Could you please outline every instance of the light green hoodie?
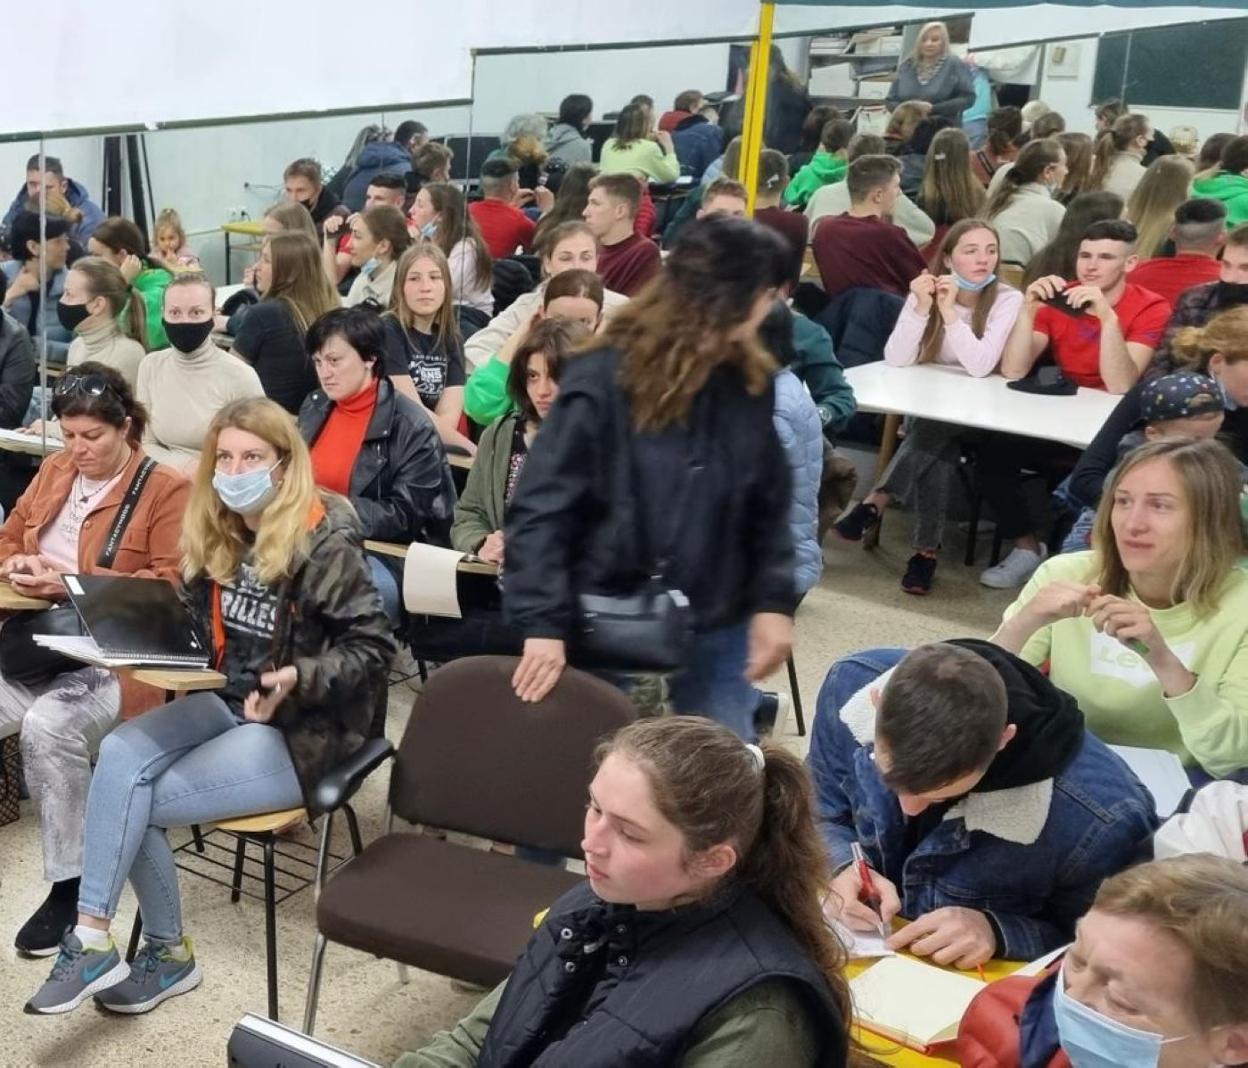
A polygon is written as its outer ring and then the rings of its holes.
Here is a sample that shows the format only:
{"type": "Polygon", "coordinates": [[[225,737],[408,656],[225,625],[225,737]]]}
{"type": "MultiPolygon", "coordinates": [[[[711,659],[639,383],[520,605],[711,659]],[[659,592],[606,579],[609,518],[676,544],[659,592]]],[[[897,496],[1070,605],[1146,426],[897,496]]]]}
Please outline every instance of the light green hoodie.
{"type": "Polygon", "coordinates": [[[809,162],[799,170],[785,190],[783,197],[786,203],[801,209],[815,192],[821,187],[844,179],[849,165],[843,156],[830,153],[820,148],[809,162]]]}

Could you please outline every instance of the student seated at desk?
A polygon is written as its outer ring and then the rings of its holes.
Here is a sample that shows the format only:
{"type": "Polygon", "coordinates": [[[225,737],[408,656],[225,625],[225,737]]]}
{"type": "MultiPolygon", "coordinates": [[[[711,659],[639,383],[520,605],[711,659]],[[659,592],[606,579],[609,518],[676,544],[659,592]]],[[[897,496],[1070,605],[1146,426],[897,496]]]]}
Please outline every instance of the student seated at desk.
{"type": "Polygon", "coordinates": [[[0,270],[7,284],[3,297],[3,310],[19,323],[32,338],[38,337],[41,325],[46,333],[48,362],[63,367],[73,335],[60,322],[57,309],[67,277],[66,265],[69,249],[66,221],[50,215],[43,220],[44,240],[40,240],[40,217],[32,212],[20,212],[12,223],[9,236],[9,246],[13,259],[0,263],[0,270]],[[40,293],[41,263],[46,266],[46,293],[40,293]]]}
{"type": "Polygon", "coordinates": [[[465,373],[462,341],[454,309],[454,285],[448,262],[438,245],[423,239],[407,251],[399,263],[390,308],[383,319],[386,336],[384,369],[396,390],[426,407],[445,445],[468,455],[475,454],[476,446],[461,430],[465,373]]]}
{"type": "Polygon", "coordinates": [[[604,174],[592,179],[584,217],[599,245],[597,269],[606,287],[629,297],[634,296],[658,273],[661,263],[659,248],[652,240],[635,232],[634,223],[641,201],[642,190],[638,181],[629,174],[604,174]]]}
{"type": "Polygon", "coordinates": [[[1191,854],[1138,865],[1105,881],[1086,916],[1078,923],[1076,939],[1060,961],[1037,978],[1014,977],[994,983],[976,997],[963,1019],[958,1038],[957,1060],[965,1068],[1196,1068],[1248,1064],[1248,871],[1231,859],[1204,854],[1191,854]]]}
{"type": "Polygon", "coordinates": [[[341,299],[325,276],[318,248],[299,233],[280,233],[264,238],[255,281],[263,299],[246,312],[232,345],[234,354],[254,369],[267,395],[292,414],[297,414],[305,398],[315,388],[316,378],[303,345],[308,326],[323,314],[341,305],[341,299]]]}
{"type": "MultiPolygon", "coordinates": [[[[900,192],[889,216],[891,222],[903,229],[916,247],[926,246],[934,237],[935,225],[904,193],[900,192]]],[[[814,192],[804,210],[812,234],[822,217],[842,215],[850,210],[851,201],[847,183],[837,182],[822,187],[814,192]]],[[[862,155],[885,155],[885,141],[876,134],[858,134],[851,140],[847,152],[847,159],[850,164],[862,155]]]]}
{"type": "MultiPolygon", "coordinates": [[[[389,307],[395,281],[397,261],[412,243],[404,213],[392,204],[368,208],[352,217],[350,228],[351,240],[349,262],[358,272],[342,302],[344,308],[367,302],[382,311],[389,307]]],[[[336,243],[328,228],[322,251],[322,259],[328,278],[333,266],[336,243]]]]}
{"type": "Polygon", "coordinates": [[[1248,574],[1237,565],[1245,547],[1240,501],[1244,486],[1240,465],[1217,441],[1160,440],[1139,447],[1116,468],[1099,504],[1090,552],[1063,554],[1042,565],[1006,612],[993,640],[1034,665],[1048,663],[1051,680],[1077,700],[1092,730],[1109,743],[1173,751],[1192,770],[1222,778],[1248,764],[1248,574]]]}
{"type": "Polygon", "coordinates": [[[468,379],[465,389],[465,410],[471,420],[485,427],[518,407],[509,383],[514,355],[518,347],[527,344],[530,334],[544,320],[561,320],[577,324],[583,328],[586,335],[596,332],[602,323],[603,291],[601,279],[591,271],[575,269],[561,272],[549,281],[543,293],[543,303],[530,322],[515,333],[491,359],[468,379]]]}
{"type": "Polygon", "coordinates": [[[88,254],[108,260],[118,267],[135,292],[134,311],[127,309],[126,316],[136,314],[144,321],[134,329],[134,334],[151,351],[166,348],[169,343],[161,325],[164,290],[174,275],[164,264],[150,256],[146,239],[136,224],[126,218],[110,217],[98,226],[87,243],[88,254]]]}
{"type": "Polygon", "coordinates": [[[916,201],[921,210],[933,221],[942,237],[945,229],[962,220],[982,217],[985,198],[983,190],[971,172],[969,144],[965,133],[957,129],[945,129],[938,132],[932,140],[916,201]]]}
{"type": "Polygon", "coordinates": [[[890,937],[888,945],[966,970],[995,957],[1027,961],[1068,942],[1104,878],[1128,866],[1157,825],[1154,800],[1122,760],[1086,729],[1076,702],[1027,663],[985,640],[959,639],[905,650],[875,649],[845,657],[832,666],[821,688],[808,761],[815,784],[818,815],[835,873],[824,909],[855,930],[872,931],[900,915],[911,921],[890,937]],[[853,842],[860,842],[882,901],[879,914],[858,900],[863,884],[850,856],[853,842]]]}
{"type": "MultiPolygon", "coordinates": [[[[127,493],[146,459],[139,445],[146,414],[117,369],[89,361],[69,371],[54,384],[51,410],[65,439],[65,448],[48,456],[0,530],[0,577],[20,593],[59,601],[65,598],[62,573],[123,574],[178,581],[180,561],[178,542],[190,484],[175,470],[159,464],[149,471],[111,561],[104,554],[127,493]]],[[[25,955],[45,956],[54,953],[66,928],[74,922],[83,848],[83,825],[92,761],[104,736],[113,729],[122,713],[133,715],[152,703],[143,701],[142,687],[120,686],[117,677],[103,668],[80,665],[33,685],[0,678],[0,737],[20,730],[26,781],[39,812],[45,879],[53,884],[47,899],[16,935],[16,947],[25,955]]]]}
{"type": "Polygon", "coordinates": [[[900,165],[892,156],[858,156],[849,166],[845,183],[852,204],[844,215],[823,217],[814,227],[811,240],[812,252],[826,292],[830,298],[854,286],[879,289],[901,296],[907,292],[911,280],[925,269],[923,258],[902,229],[886,220],[893,211],[900,193],[900,165]]]}
{"type": "Polygon", "coordinates": [[[121,316],[127,305],[137,297],[118,266],[101,257],[88,256],[77,260],[69,272],[58,308],[61,323],[76,334],[67,354],[67,367],[71,368],[89,360],[117,369],[132,390],[137,382],[138,368],[145,356],[142,331],[144,324],[141,316],[121,316]]]}
{"type": "Polygon", "coordinates": [[[401,1056],[394,1068],[469,1068],[478,1064],[611,1066],[652,1064],[686,1068],[772,1064],[786,1068],[843,1068],[851,1062],[848,1031],[851,1009],[843,971],[844,951],[819,914],[817,903],[825,861],[812,819],[809,783],[797,758],[778,745],[745,745],[724,728],[700,718],[642,718],[601,745],[585,818],[584,849],[589,879],[552,904],[511,975],[450,1030],[438,1033],[424,1049],[401,1056]]]}
{"type": "MultiPolygon", "coordinates": [[[[6,312],[0,309],[0,427],[11,429],[19,428],[26,417],[38,372],[34,343],[25,329],[6,312]]],[[[0,301],[3,297],[4,277],[0,273],[0,301]]]]}
{"type": "MultiPolygon", "coordinates": [[[[998,251],[995,229],[978,219],[959,221],[948,230],[937,257],[945,272],[937,278],[925,271],[911,283],[911,291],[883,353],[887,364],[901,367],[930,362],[958,367],[977,378],[992,374],[1023,300],[1019,292],[997,281],[998,251]]],[[[957,474],[961,440],[975,435],[954,424],[922,419],[908,419],[905,437],[878,486],[834,526],[843,539],[856,542],[877,525],[893,496],[911,499],[914,515],[913,550],[901,583],[904,592],[920,595],[930,592],[949,501],[957,474]]]]}
{"type": "Polygon", "coordinates": [[[40,154],[33,154],[27,161],[25,182],[9,206],[3,218],[3,226],[12,227],[22,210],[28,210],[28,201],[39,199],[41,187],[46,187],[48,196],[61,195],[78,217],[71,235],[78,242],[85,242],[104,218],[104,213],[89,197],[87,190],[83,184],[65,175],[61,159],[45,155],[42,159],[43,171],[40,170],[40,154]]]}
{"type": "MultiPolygon", "coordinates": [[[[522,197],[515,164],[504,157],[486,160],[481,169],[480,184],[482,199],[469,204],[468,211],[479,228],[491,256],[495,258],[503,258],[515,255],[518,249],[528,252],[531,248],[536,223],[519,207],[529,198],[522,197]]],[[[543,189],[549,197],[553,205],[553,194],[543,189]]]]}
{"type": "MultiPolygon", "coordinates": [[[[563,223],[549,233],[541,247],[541,271],[543,280],[534,290],[521,296],[465,342],[465,358],[475,374],[513,337],[525,330],[543,306],[545,289],[559,273],[570,270],[598,271],[598,246],[592,230],[582,219],[563,223]]],[[[629,298],[604,286],[602,304],[605,317],[625,305],[629,298]]]]}
{"type": "MultiPolygon", "coordinates": [[[[490,563],[504,563],[504,516],[534,441],[559,392],[559,378],[564,361],[591,332],[582,321],[549,314],[543,321],[535,323],[517,343],[506,367],[505,396],[512,413],[502,415],[484,430],[460,500],[455,506],[455,519],[451,531],[451,545],[462,552],[473,553],[490,563]]],[[[569,275],[589,272],[567,272],[553,282],[551,289],[569,275]]],[[[585,298],[556,297],[551,304],[559,301],[585,298]]]]}
{"type": "Polygon", "coordinates": [[[1113,192],[1128,199],[1145,174],[1144,158],[1154,135],[1152,125],[1145,115],[1127,114],[1116,119],[1110,128],[1097,137],[1089,188],[1113,192]]]}
{"type": "Polygon", "coordinates": [[[1095,222],[1122,219],[1125,203],[1117,194],[1100,191],[1080,194],[1068,203],[1055,236],[1028,261],[1023,276],[1022,289],[1042,277],[1054,274],[1068,279],[1076,276],[1079,249],[1088,228],[1095,222]]]}
{"type": "Polygon", "coordinates": [[[430,240],[447,256],[461,328],[466,332],[471,327],[474,332],[488,322],[494,308],[493,285],[493,261],[479,228],[467,209],[463,193],[454,185],[447,183],[427,183],[417,194],[408,219],[423,239],[430,240]]]}
{"type": "MultiPolygon", "coordinates": [[[[1137,252],[1143,262],[1172,252],[1171,230],[1175,221],[1175,211],[1188,199],[1193,172],[1191,162],[1175,154],[1160,159],[1147,169],[1143,178],[1129,197],[1125,217],[1136,226],[1138,235],[1137,252]]],[[[1210,201],[1209,208],[1223,208],[1221,215],[1224,230],[1224,206],[1210,201]]],[[[1205,276],[1200,282],[1212,280],[1211,276],[1205,276]]]]}
{"type": "Polygon", "coordinates": [[[310,158],[300,158],[287,165],[283,174],[283,195],[287,201],[302,205],[308,212],[315,227],[318,247],[325,221],[333,214],[346,219],[349,213],[330,189],[325,186],[320,162],[310,158]]]}
{"type": "MultiPolygon", "coordinates": [[[[416,401],[398,391],[384,373],[385,331],[382,321],[371,308],[333,309],[312,324],[305,341],[321,385],[302,404],[298,419],[300,433],[310,449],[314,479],[319,487],[347,496],[357,511],[365,538],[405,543],[417,541],[443,545],[448,543],[456,493],[444,450],[434,424],[416,401]]],[[[391,570],[388,559],[370,556],[368,561],[388,615],[396,624],[400,617],[401,560],[391,570]]]]}
{"type": "Polygon", "coordinates": [[[263,396],[264,391],[257,373],[249,364],[218,347],[212,340],[215,289],[203,274],[188,273],[177,276],[165,290],[163,325],[171,343],[171,348],[150,354],[140,363],[135,396],[150,415],[143,431],[142,447],[148,455],[185,473],[192,471],[199,460],[199,451],[211,421],[224,406],[239,398],[263,396]]]}
{"type": "Polygon", "coordinates": [[[981,184],[986,189],[996,171],[1006,164],[1012,164],[1017,158],[1019,149],[1015,143],[1022,131],[1022,120],[1020,108],[1013,106],[1003,106],[992,111],[987,118],[987,138],[983,145],[973,152],[970,161],[972,172],[981,184]]]}
{"type": "Polygon", "coordinates": [[[671,134],[666,131],[652,129],[653,113],[637,104],[628,104],[620,111],[612,137],[603,145],[600,162],[602,174],[630,174],[647,182],[673,183],[680,175],[680,162],[676,154],[671,134]]]}
{"type": "Polygon", "coordinates": [[[1217,165],[1196,175],[1192,188],[1193,196],[1208,197],[1221,201],[1227,208],[1228,222],[1232,227],[1248,223],[1248,136],[1238,136],[1227,141],[1224,145],[1217,165]]]}
{"type": "Polygon", "coordinates": [[[784,194],[784,202],[798,210],[803,209],[815,191],[823,186],[844,180],[848,167],[847,148],[854,134],[854,126],[847,121],[839,118],[828,121],[821,132],[819,149],[808,163],[795,173],[784,194]]]}
{"type": "Polygon", "coordinates": [[[1004,262],[1024,265],[1057,235],[1066,208],[1053,197],[1061,187],[1066,173],[1065,152],[1057,141],[1045,140],[1028,142],[995,191],[991,192],[984,210],[1001,235],[1001,255],[1004,262]]]}
{"type": "Polygon", "coordinates": [[[1226,239],[1226,213],[1223,205],[1211,199],[1194,198],[1183,202],[1174,210],[1172,223],[1163,234],[1173,244],[1174,252],[1172,256],[1157,254],[1141,262],[1133,273],[1133,282],[1162,296],[1174,306],[1184,292],[1194,287],[1218,281],[1222,269],[1218,258],[1226,239]]]}
{"type": "Polygon", "coordinates": [[[760,155],[754,220],[779,232],[791,246],[793,266],[789,290],[790,294],[800,282],[809,239],[810,222],[802,212],[786,210],[780,205],[789,179],[788,163],[783,154],[771,149],[764,149],[760,155]]]}
{"type": "Polygon", "coordinates": [[[315,488],[309,454],[287,412],[267,398],[238,401],[217,413],[203,444],[182,532],[184,600],[225,681],[223,689],[183,697],[123,725],[103,740],[87,803],[84,856],[76,926],[65,932],[51,976],[26,1005],[27,1013],[67,1013],[93,995],[102,1007],[126,1014],[142,1013],[199,985],[202,975],[183,930],[174,859],[165,829],[305,806],[315,812],[311,791],[318,781],[379,729],[385,708],[387,671],[394,652],[387,620],[362,550],[359,523],[346,501],[315,488]],[[124,963],[109,932],[126,879],[136,889],[146,941],[131,966],[124,963]]]}

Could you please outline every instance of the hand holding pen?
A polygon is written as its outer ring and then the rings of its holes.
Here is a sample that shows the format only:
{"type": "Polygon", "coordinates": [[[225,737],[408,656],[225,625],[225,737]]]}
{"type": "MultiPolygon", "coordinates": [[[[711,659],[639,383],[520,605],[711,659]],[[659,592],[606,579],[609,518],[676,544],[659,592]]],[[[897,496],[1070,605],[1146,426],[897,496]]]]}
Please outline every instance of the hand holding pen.
{"type": "MultiPolygon", "coordinates": [[[[824,911],[829,918],[838,920],[853,930],[880,933],[882,924],[886,935],[887,926],[900,911],[900,899],[896,888],[890,880],[866,866],[865,856],[860,864],[855,856],[831,882],[824,904],[824,911]],[[876,898],[876,905],[864,904],[860,896],[864,888],[863,869],[871,889],[870,894],[876,898]]],[[[857,843],[853,843],[850,850],[860,850],[857,843]]]]}

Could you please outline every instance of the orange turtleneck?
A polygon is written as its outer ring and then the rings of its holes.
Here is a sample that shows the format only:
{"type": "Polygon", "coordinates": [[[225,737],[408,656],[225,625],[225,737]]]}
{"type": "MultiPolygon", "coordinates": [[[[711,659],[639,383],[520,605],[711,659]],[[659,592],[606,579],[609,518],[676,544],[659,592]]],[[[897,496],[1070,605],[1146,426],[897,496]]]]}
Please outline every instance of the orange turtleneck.
{"type": "Polygon", "coordinates": [[[321,487],[348,496],[352,471],[363,442],[376,405],[379,379],[373,378],[368,386],[349,399],[335,403],[325,424],[310,450],[315,482],[321,487]]]}

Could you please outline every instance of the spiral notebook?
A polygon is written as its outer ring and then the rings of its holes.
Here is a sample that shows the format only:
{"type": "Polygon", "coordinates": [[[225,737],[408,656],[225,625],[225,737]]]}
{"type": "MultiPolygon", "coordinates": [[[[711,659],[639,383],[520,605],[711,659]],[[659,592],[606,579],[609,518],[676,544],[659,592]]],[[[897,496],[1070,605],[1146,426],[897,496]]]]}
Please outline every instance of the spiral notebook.
{"type": "Polygon", "coordinates": [[[33,636],[36,643],[77,659],[109,668],[146,666],[170,668],[203,669],[209,667],[209,655],[173,585],[165,580],[117,576],[66,574],[62,579],[89,637],[33,636]]]}

